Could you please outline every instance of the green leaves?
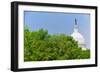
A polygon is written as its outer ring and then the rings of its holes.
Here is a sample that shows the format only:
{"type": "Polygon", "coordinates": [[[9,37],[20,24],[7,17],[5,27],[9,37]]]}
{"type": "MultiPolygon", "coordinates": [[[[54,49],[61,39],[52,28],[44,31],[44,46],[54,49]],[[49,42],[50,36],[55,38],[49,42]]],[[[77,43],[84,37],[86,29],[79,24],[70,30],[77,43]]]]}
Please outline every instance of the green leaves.
{"type": "Polygon", "coordinates": [[[63,60],[78,59],[86,59],[90,58],[90,52],[89,50],[83,51],[82,51],[80,47],[79,49],[77,42],[70,36],[63,34],[56,34],[54,35],[48,34],[48,31],[43,29],[42,29],[35,31],[31,31],[27,28],[25,28],[24,33],[24,61],[41,61],[56,60],[63,60]]]}

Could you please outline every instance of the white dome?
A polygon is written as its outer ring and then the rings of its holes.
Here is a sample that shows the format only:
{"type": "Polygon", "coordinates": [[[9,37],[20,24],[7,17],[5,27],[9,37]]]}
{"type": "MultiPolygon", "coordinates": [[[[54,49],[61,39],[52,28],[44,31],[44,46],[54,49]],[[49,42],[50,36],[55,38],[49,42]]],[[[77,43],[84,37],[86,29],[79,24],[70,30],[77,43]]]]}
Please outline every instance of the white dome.
{"type": "Polygon", "coordinates": [[[70,35],[77,41],[78,41],[79,44],[85,44],[85,40],[83,36],[78,32],[74,32],[70,35]]]}
{"type": "Polygon", "coordinates": [[[74,39],[75,40],[78,42],[78,46],[82,48],[82,50],[86,50],[86,47],[85,40],[81,33],[78,32],[78,29],[77,20],[75,19],[74,31],[71,35],[74,39]]]}

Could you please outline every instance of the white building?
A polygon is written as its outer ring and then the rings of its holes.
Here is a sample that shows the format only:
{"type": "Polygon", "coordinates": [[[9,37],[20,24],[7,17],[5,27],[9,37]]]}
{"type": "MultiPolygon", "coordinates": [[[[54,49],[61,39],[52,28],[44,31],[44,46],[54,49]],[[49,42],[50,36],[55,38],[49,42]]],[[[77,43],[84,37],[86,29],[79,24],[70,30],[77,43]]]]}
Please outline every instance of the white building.
{"type": "Polygon", "coordinates": [[[75,18],[74,31],[71,35],[78,43],[78,46],[82,48],[82,50],[86,50],[86,43],[84,38],[82,34],[79,32],[78,27],[77,20],[75,18]]]}

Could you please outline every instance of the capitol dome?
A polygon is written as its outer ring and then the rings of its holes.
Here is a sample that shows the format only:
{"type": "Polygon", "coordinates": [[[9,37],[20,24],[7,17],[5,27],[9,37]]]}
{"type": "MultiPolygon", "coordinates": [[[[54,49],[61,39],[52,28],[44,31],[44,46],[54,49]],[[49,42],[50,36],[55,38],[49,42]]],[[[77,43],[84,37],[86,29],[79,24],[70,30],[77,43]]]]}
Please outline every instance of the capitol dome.
{"type": "Polygon", "coordinates": [[[75,20],[74,31],[71,35],[74,39],[75,40],[78,42],[78,46],[82,48],[82,50],[86,50],[86,47],[85,40],[82,34],[78,31],[78,27],[76,19],[75,20]]]}

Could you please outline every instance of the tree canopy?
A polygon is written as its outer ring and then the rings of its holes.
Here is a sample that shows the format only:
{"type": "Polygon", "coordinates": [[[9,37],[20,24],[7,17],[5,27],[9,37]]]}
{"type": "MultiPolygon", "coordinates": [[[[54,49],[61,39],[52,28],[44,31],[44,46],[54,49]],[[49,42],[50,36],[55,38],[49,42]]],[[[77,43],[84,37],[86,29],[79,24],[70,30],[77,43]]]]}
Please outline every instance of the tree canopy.
{"type": "Polygon", "coordinates": [[[86,59],[90,58],[90,50],[82,51],[83,50],[79,47],[78,46],[77,40],[76,42],[71,36],[70,36],[63,34],[49,34],[47,30],[41,29],[35,31],[31,31],[27,28],[25,28],[24,31],[24,61],[41,61],[56,60],[64,60],[79,59],[86,59]]]}

